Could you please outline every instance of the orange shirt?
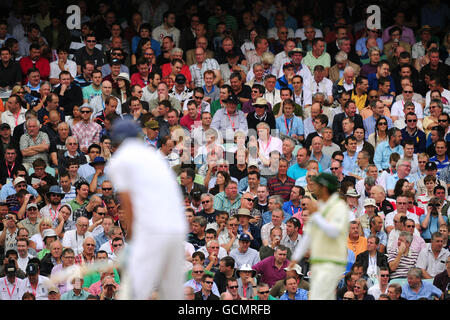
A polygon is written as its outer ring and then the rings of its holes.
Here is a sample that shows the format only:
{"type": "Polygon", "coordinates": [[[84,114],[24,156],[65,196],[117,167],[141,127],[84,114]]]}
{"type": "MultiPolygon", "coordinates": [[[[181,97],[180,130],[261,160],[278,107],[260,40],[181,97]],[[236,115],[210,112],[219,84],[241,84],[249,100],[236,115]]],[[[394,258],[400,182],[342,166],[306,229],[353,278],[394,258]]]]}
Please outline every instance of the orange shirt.
{"type": "Polygon", "coordinates": [[[356,258],[360,253],[361,253],[367,250],[367,239],[364,237],[360,236],[357,241],[353,241],[348,238],[347,245],[348,249],[352,250],[354,253],[356,258]]]}

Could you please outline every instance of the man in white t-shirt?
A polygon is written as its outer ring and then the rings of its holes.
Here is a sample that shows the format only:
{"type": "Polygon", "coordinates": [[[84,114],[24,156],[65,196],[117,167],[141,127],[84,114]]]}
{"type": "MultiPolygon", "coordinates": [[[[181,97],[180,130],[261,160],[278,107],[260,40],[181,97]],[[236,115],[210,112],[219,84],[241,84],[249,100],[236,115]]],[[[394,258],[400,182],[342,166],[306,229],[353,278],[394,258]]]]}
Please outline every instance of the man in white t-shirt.
{"type": "Polygon", "coordinates": [[[112,143],[118,147],[108,164],[111,175],[111,179],[121,200],[121,205],[126,214],[127,226],[129,224],[128,235],[131,239],[127,254],[127,267],[125,279],[129,286],[128,299],[145,299],[150,298],[156,286],[161,283],[165,285],[157,288],[160,299],[183,299],[183,282],[184,242],[187,229],[182,197],[174,174],[164,160],[158,155],[157,151],[150,148],[142,141],[137,138],[141,130],[136,123],[130,120],[118,120],[112,126],[112,143]]]}
{"type": "Polygon", "coordinates": [[[424,117],[423,113],[423,109],[421,105],[418,103],[412,100],[412,97],[414,92],[412,86],[408,85],[404,87],[402,92],[403,96],[403,100],[397,101],[392,105],[391,110],[391,118],[393,122],[394,122],[400,118],[404,118],[405,116],[404,112],[404,108],[406,104],[414,104],[415,109],[414,113],[416,114],[419,121],[422,121],[424,117]]]}

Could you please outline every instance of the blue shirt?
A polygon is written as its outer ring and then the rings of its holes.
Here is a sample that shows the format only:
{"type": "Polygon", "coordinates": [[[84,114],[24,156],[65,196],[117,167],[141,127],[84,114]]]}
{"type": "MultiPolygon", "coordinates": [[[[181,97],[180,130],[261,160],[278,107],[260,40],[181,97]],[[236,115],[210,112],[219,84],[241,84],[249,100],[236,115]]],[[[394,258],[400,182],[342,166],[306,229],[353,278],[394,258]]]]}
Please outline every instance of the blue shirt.
{"type": "Polygon", "coordinates": [[[294,134],[298,136],[304,135],[304,131],[303,120],[300,118],[294,115],[291,119],[285,119],[285,118],[284,114],[277,118],[276,119],[276,129],[282,134],[286,135],[290,137],[294,134]]]}
{"type": "Polygon", "coordinates": [[[401,297],[406,299],[409,300],[417,300],[420,298],[426,298],[430,300],[434,298],[432,297],[434,296],[438,298],[442,295],[442,291],[430,282],[425,281],[421,281],[422,285],[420,289],[417,293],[413,291],[410,287],[408,283],[402,286],[402,292],[401,297]]]}
{"type": "MultiPolygon", "coordinates": [[[[368,75],[368,79],[369,87],[367,92],[369,92],[371,90],[378,90],[378,80],[376,76],[376,73],[372,73],[368,75]]],[[[391,76],[390,75],[386,77],[388,78],[390,82],[390,85],[389,92],[396,92],[395,87],[395,82],[391,76]]]]}
{"type": "MultiPolygon", "coordinates": [[[[378,232],[377,231],[376,235],[379,239],[379,244],[386,246],[387,246],[387,238],[388,240],[387,234],[383,231],[382,230],[378,232]]],[[[365,229],[363,230],[365,238],[368,238],[370,235],[371,234],[370,229],[365,229]]]]}
{"type": "Polygon", "coordinates": [[[378,145],[375,151],[374,158],[374,164],[377,166],[378,170],[386,169],[390,167],[389,160],[391,154],[395,152],[396,153],[398,153],[402,158],[404,153],[403,151],[403,147],[400,145],[396,146],[393,150],[389,145],[389,141],[384,141],[379,144],[378,145]]]}
{"type": "Polygon", "coordinates": [[[73,290],[71,290],[61,295],[61,300],[86,300],[89,295],[89,294],[86,290],[82,289],[80,295],[76,296],[73,290]]]}
{"type": "MultiPolygon", "coordinates": [[[[298,288],[296,293],[295,296],[294,300],[308,300],[308,293],[306,290],[298,288]]],[[[280,298],[280,300],[292,300],[289,296],[288,292],[286,291],[280,298]]]]}
{"type": "MultiPolygon", "coordinates": [[[[262,220],[262,224],[263,226],[268,223],[272,222],[272,212],[270,211],[266,211],[261,214],[262,220]]],[[[292,217],[292,211],[290,212],[286,212],[283,208],[284,216],[283,223],[284,221],[284,223],[292,217]]]]}
{"type": "Polygon", "coordinates": [[[354,167],[357,166],[357,162],[356,162],[359,152],[355,152],[354,156],[352,157],[349,156],[347,151],[346,151],[342,154],[344,154],[344,158],[342,164],[343,169],[347,171],[348,172],[353,172],[354,167]]]}
{"type": "MultiPolygon", "coordinates": [[[[297,164],[299,163],[296,163],[290,167],[289,168],[286,175],[295,180],[296,180],[307,175],[307,170],[306,168],[302,168],[297,164]]],[[[320,163],[319,164],[319,172],[322,172],[322,167],[320,163]]]]}
{"type": "Polygon", "coordinates": [[[322,154],[322,156],[319,161],[318,159],[317,159],[314,153],[311,153],[310,160],[314,160],[318,162],[319,164],[319,172],[323,171],[322,170],[322,168],[330,168],[331,166],[331,158],[328,156],[324,154],[322,154]]]}
{"type": "MultiPolygon", "coordinates": [[[[432,234],[439,231],[439,224],[438,215],[434,216],[430,214],[430,218],[429,223],[426,229],[422,228],[421,237],[425,240],[430,240],[432,234]]],[[[422,214],[419,218],[420,225],[424,221],[427,215],[426,214],[422,214]]],[[[444,222],[448,223],[448,218],[446,215],[442,215],[442,218],[446,221],[444,222]]]]}
{"type": "MultiPolygon", "coordinates": [[[[11,195],[16,194],[16,191],[12,185],[12,183],[8,183],[2,186],[0,193],[0,201],[5,201],[7,197],[11,195]]],[[[27,191],[33,195],[35,197],[39,196],[38,195],[37,191],[31,186],[29,185],[27,185],[27,191]]]]}
{"type": "Polygon", "coordinates": [[[292,91],[293,92],[294,90],[293,85],[288,83],[288,81],[284,75],[282,77],[278,78],[276,84],[275,88],[279,90],[286,87],[290,88],[292,91]],[[287,86],[282,86],[280,83],[280,81],[285,83],[286,85],[287,86]]]}
{"type": "MultiPolygon", "coordinates": [[[[395,174],[388,176],[386,180],[386,189],[389,190],[394,190],[395,186],[399,179],[398,174],[399,173],[395,173],[395,174]]],[[[404,178],[409,181],[411,183],[416,183],[416,180],[417,176],[409,175],[408,176],[404,178]]]]}
{"type": "Polygon", "coordinates": [[[300,205],[299,206],[295,206],[292,202],[293,201],[288,201],[284,203],[282,208],[285,213],[291,214],[291,216],[292,216],[297,213],[302,211],[302,209],[300,205]]]}
{"type": "MultiPolygon", "coordinates": [[[[161,54],[161,48],[160,43],[152,38],[151,39],[151,47],[153,50],[156,58],[157,57],[161,54]]],[[[139,42],[142,39],[138,36],[136,36],[132,38],[132,43],[131,45],[132,53],[136,53],[139,42]]]]}

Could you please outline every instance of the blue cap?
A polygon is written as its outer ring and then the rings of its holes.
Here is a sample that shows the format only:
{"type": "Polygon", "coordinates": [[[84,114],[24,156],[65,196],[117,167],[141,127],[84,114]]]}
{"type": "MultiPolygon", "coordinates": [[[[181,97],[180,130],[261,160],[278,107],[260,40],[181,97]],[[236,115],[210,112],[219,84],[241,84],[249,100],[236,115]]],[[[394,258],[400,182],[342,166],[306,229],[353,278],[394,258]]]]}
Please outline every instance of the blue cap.
{"type": "Polygon", "coordinates": [[[138,137],[138,136],[141,131],[140,127],[138,125],[135,121],[127,119],[118,119],[113,123],[111,131],[111,138],[113,143],[119,143],[123,141],[124,139],[129,138],[133,138],[138,137]]]}
{"type": "Polygon", "coordinates": [[[94,166],[96,164],[102,164],[106,163],[106,161],[103,157],[99,156],[98,157],[94,157],[96,158],[89,164],[92,166],[94,166]]]}
{"type": "Polygon", "coordinates": [[[64,195],[65,195],[60,186],[56,185],[52,185],[49,189],[48,194],[56,194],[60,195],[64,197],[64,195]]]}
{"type": "Polygon", "coordinates": [[[239,241],[247,241],[251,242],[251,239],[249,235],[245,233],[242,233],[239,237],[239,241]]]}

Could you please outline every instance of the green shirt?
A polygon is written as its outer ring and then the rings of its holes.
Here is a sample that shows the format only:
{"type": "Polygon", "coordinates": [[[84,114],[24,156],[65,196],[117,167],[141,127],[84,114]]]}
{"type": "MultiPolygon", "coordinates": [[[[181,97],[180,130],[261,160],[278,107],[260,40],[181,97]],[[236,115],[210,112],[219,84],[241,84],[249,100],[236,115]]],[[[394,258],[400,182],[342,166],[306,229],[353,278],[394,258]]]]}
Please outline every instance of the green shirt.
{"type": "Polygon", "coordinates": [[[97,90],[95,90],[92,85],[82,88],[83,99],[87,99],[89,103],[91,100],[91,99],[102,94],[101,87],[97,90]]]}
{"type": "MultiPolygon", "coordinates": [[[[225,107],[225,105],[222,106],[219,98],[218,100],[212,101],[210,105],[210,109],[211,117],[213,117],[216,112],[220,109],[225,107]]],[[[238,110],[241,110],[241,104],[239,103],[237,107],[238,110]]]]}
{"type": "MultiPolygon", "coordinates": [[[[93,284],[101,280],[101,276],[99,272],[94,272],[96,273],[91,273],[84,276],[84,283],[82,287],[84,288],[88,288],[93,284]]],[[[120,284],[120,278],[118,273],[116,269],[114,269],[114,279],[117,284],[120,284]]]]}
{"type": "Polygon", "coordinates": [[[80,205],[76,200],[76,199],[73,200],[69,201],[68,203],[71,207],[72,208],[72,212],[74,212],[78,209],[88,204],[90,202],[87,200],[86,199],[84,203],[80,205]]]}
{"type": "Polygon", "coordinates": [[[316,65],[321,65],[325,68],[330,68],[331,66],[331,59],[330,55],[326,52],[324,51],[322,55],[317,58],[316,58],[312,55],[312,51],[309,51],[303,59],[302,63],[308,66],[312,74],[316,65]]]}
{"type": "Polygon", "coordinates": [[[50,250],[46,248],[42,249],[37,255],[37,257],[39,260],[43,260],[41,259],[46,255],[44,254],[50,253],[50,250]]]}

